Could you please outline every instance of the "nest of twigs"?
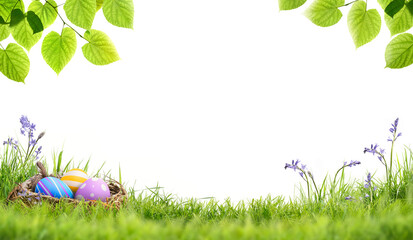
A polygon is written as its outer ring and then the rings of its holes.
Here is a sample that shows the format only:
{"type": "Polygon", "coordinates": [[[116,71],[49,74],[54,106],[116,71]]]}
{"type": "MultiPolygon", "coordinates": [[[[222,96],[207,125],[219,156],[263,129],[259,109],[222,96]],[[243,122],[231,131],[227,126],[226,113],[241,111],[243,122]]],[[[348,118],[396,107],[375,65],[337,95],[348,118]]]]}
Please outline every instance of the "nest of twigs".
{"type": "Polygon", "coordinates": [[[69,198],[56,198],[49,196],[37,193],[35,193],[35,188],[38,182],[43,178],[48,176],[52,177],[61,178],[62,176],[47,175],[44,167],[42,163],[38,161],[37,165],[40,173],[32,177],[24,182],[17,185],[8,195],[7,202],[11,202],[19,200],[23,202],[27,206],[31,207],[37,204],[40,204],[45,201],[54,204],[65,202],[68,204],[71,204],[75,206],[82,202],[88,206],[93,206],[98,204],[99,202],[108,208],[114,208],[119,209],[126,202],[127,198],[127,192],[119,182],[111,178],[107,177],[104,180],[108,185],[110,191],[111,197],[106,199],[106,202],[102,202],[93,200],[87,201],[69,198]]]}

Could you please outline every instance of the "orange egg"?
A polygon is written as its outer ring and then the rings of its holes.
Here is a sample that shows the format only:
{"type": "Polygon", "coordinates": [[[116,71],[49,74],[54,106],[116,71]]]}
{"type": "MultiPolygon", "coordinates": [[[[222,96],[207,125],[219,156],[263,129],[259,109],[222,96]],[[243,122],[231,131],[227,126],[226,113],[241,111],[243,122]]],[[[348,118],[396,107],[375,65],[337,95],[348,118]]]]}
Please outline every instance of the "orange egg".
{"type": "Polygon", "coordinates": [[[73,192],[73,193],[77,193],[76,192],[82,183],[89,179],[87,173],[80,169],[73,169],[65,173],[61,179],[64,183],[66,183],[73,192]]]}

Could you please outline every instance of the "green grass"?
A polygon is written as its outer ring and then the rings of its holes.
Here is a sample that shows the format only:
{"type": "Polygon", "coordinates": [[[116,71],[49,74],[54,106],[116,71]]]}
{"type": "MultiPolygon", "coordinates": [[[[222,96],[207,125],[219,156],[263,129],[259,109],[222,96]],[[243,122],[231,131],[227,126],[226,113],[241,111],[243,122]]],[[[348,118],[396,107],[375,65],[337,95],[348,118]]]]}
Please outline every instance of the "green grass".
{"type": "Polygon", "coordinates": [[[67,239],[70,235],[70,239],[411,239],[413,235],[413,218],[412,205],[397,200],[390,206],[380,209],[376,209],[374,213],[364,215],[365,211],[360,209],[356,210],[350,207],[350,213],[338,219],[333,220],[327,215],[313,215],[308,212],[300,217],[277,217],[267,220],[257,221],[248,216],[244,218],[227,218],[206,220],[201,217],[195,216],[188,220],[177,218],[166,218],[158,220],[153,220],[143,217],[141,213],[136,212],[129,208],[124,209],[118,212],[107,211],[102,208],[97,207],[87,213],[82,207],[73,208],[65,206],[59,206],[51,212],[52,206],[45,204],[31,209],[27,209],[17,204],[7,207],[3,205],[0,209],[0,239],[67,239]]]}
{"type": "MultiPolygon", "coordinates": [[[[88,208],[82,203],[75,207],[64,203],[52,205],[45,202],[30,209],[19,202],[6,203],[7,194],[19,183],[24,181],[37,173],[35,157],[32,150],[23,151],[21,146],[16,149],[11,145],[4,145],[0,159],[0,239],[413,239],[413,173],[412,169],[413,153],[408,147],[399,157],[391,157],[386,168],[386,178],[372,177],[371,187],[366,188],[364,179],[347,180],[345,173],[349,167],[343,164],[333,176],[326,175],[321,185],[317,186],[313,180],[312,174],[302,168],[304,183],[297,198],[287,200],[280,196],[268,196],[248,201],[241,201],[235,204],[229,199],[220,203],[214,199],[180,199],[168,193],[164,193],[162,188],[158,186],[140,191],[135,191],[132,186],[127,186],[130,200],[119,210],[108,210],[101,206],[88,208]],[[352,196],[351,200],[345,200],[347,196],[352,196]]],[[[45,159],[40,158],[50,173],[61,173],[73,167],[88,169],[90,161],[77,163],[72,159],[66,160],[61,151],[52,155],[53,166],[48,166],[45,159]]],[[[90,176],[100,176],[103,165],[90,176]]],[[[122,170],[119,166],[119,179],[122,170]]]]}

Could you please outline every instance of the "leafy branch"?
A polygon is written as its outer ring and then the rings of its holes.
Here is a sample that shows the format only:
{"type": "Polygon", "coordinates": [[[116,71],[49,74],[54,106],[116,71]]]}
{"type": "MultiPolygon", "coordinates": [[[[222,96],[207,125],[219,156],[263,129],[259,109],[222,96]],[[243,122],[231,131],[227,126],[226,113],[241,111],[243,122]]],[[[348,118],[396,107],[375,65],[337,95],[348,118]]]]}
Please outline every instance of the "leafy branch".
{"type": "MultiPolygon", "coordinates": [[[[305,11],[305,16],[315,24],[321,27],[329,27],[338,23],[341,19],[343,15],[339,8],[352,5],[350,11],[348,12],[347,21],[348,28],[356,48],[358,48],[370,42],[377,37],[381,28],[381,16],[376,9],[367,9],[367,0],[355,0],[345,3],[345,0],[314,0],[305,11]]],[[[403,68],[413,64],[413,35],[405,32],[413,27],[413,1],[399,0],[377,0],[383,11],[385,23],[392,36],[396,36],[389,42],[385,50],[385,55],[386,67],[394,69],[399,68],[403,68]]],[[[308,0],[278,0],[280,10],[291,10],[301,7],[308,0]]]]}
{"type": "Polygon", "coordinates": [[[92,28],[96,12],[102,11],[107,21],[113,25],[119,27],[132,29],[133,25],[134,7],[133,0],[67,0],[66,2],[58,4],[53,0],[33,0],[26,10],[23,0],[3,0],[0,2],[0,47],[0,72],[8,78],[17,82],[24,82],[30,70],[30,61],[27,54],[28,51],[41,40],[44,31],[54,23],[58,16],[63,23],[62,30],[60,34],[54,31],[47,33],[43,39],[41,47],[41,52],[44,60],[58,75],[70,61],[76,52],[77,44],[77,36],[87,41],[82,47],[82,51],[85,58],[94,65],[106,65],[114,62],[120,59],[114,44],[109,37],[103,32],[92,28]],[[1,46],[1,42],[10,37],[10,34],[14,40],[5,47],[1,46]],[[83,35],[73,27],[73,25],[81,28],[85,30],[83,35]],[[63,11],[58,10],[58,6],[63,6],[63,11]]]}
{"type": "Polygon", "coordinates": [[[45,2],[50,5],[54,9],[56,13],[59,17],[63,23],[62,31],[63,33],[64,26],[68,26],[70,28],[80,37],[86,40],[85,38],[70,25],[65,21],[59,13],[57,9],[58,7],[64,5],[62,4],[58,6],[57,5],[55,6],[50,2],[47,0],[45,2]]]}

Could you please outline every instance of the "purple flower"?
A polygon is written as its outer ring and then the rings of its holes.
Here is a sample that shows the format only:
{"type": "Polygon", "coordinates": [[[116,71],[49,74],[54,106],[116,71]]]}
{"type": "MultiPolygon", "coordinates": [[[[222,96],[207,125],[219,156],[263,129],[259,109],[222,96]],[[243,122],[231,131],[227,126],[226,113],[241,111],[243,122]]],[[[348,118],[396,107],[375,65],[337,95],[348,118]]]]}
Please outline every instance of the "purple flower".
{"type": "Polygon", "coordinates": [[[392,133],[397,131],[397,128],[399,119],[398,117],[392,125],[391,123],[392,127],[391,129],[390,127],[390,132],[392,133]]]}
{"type": "Polygon", "coordinates": [[[354,166],[361,164],[361,162],[356,160],[351,160],[351,161],[348,165],[346,164],[347,162],[344,163],[345,166],[353,167],[354,166]]]}
{"type": "Polygon", "coordinates": [[[40,146],[35,152],[36,156],[36,161],[39,157],[38,156],[41,152],[42,146],[40,146]]]}
{"type": "Polygon", "coordinates": [[[354,198],[352,196],[349,196],[345,197],[345,200],[352,200],[354,198]]]}
{"type": "Polygon", "coordinates": [[[14,138],[8,138],[8,140],[3,142],[3,145],[6,145],[13,146],[14,149],[17,149],[18,143],[18,141],[13,139],[14,138]]]}
{"type": "Polygon", "coordinates": [[[29,128],[30,126],[30,122],[27,117],[27,116],[22,115],[20,119],[20,122],[22,126],[22,128],[29,128]]]}
{"type": "Polygon", "coordinates": [[[35,145],[37,141],[33,138],[31,138],[29,144],[31,145],[29,146],[34,146],[35,145]]]}
{"type": "Polygon", "coordinates": [[[20,131],[22,135],[26,136],[25,133],[28,133],[31,138],[33,137],[33,133],[36,129],[36,125],[30,122],[27,116],[22,115],[20,119],[21,127],[20,131]]]}
{"type": "Polygon", "coordinates": [[[302,164],[301,165],[301,170],[303,170],[299,172],[300,176],[303,178],[304,178],[304,174],[305,173],[301,172],[306,170],[306,165],[302,164]]]}
{"type": "Polygon", "coordinates": [[[383,158],[382,156],[385,152],[385,149],[380,148],[379,153],[378,151],[379,155],[377,156],[380,161],[382,162],[383,158]]]}
{"type": "Polygon", "coordinates": [[[365,181],[367,183],[363,186],[366,188],[370,188],[371,186],[371,173],[368,173],[367,178],[365,181]]]}
{"type": "Polygon", "coordinates": [[[374,147],[372,143],[370,148],[366,148],[364,149],[364,153],[369,152],[373,154],[374,156],[376,152],[377,154],[377,150],[378,144],[375,144],[374,147]]]}
{"type": "Polygon", "coordinates": [[[293,169],[295,172],[298,168],[299,172],[299,175],[304,178],[304,174],[303,171],[307,168],[306,165],[302,164],[301,163],[301,168],[298,167],[298,163],[301,161],[297,159],[295,162],[293,159],[291,164],[287,163],[286,163],[284,168],[286,169],[289,168],[293,169]]]}
{"type": "Polygon", "coordinates": [[[399,118],[398,118],[394,121],[395,122],[391,124],[392,126],[393,127],[388,130],[393,134],[393,138],[390,137],[386,140],[393,142],[397,140],[397,138],[401,136],[402,134],[403,133],[398,133],[396,136],[397,129],[399,118]]]}
{"type": "Polygon", "coordinates": [[[301,161],[297,159],[296,161],[292,160],[292,164],[290,164],[286,163],[285,165],[285,169],[290,168],[294,170],[294,172],[297,168],[298,170],[298,168],[297,164],[301,161]]]}

